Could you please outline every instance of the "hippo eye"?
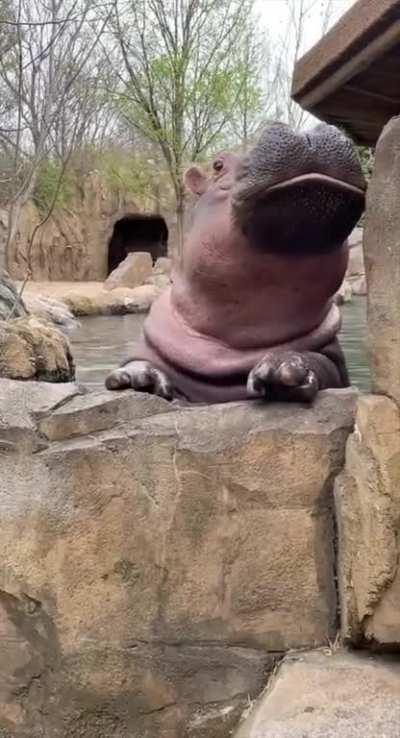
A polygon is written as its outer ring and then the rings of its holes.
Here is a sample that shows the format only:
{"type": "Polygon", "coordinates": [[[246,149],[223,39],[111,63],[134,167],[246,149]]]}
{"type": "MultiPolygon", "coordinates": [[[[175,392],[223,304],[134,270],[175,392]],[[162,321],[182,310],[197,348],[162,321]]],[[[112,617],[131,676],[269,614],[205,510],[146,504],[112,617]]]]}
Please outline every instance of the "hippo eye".
{"type": "Polygon", "coordinates": [[[216,160],[213,165],[213,167],[216,172],[220,172],[223,168],[223,162],[220,160],[216,160]]]}

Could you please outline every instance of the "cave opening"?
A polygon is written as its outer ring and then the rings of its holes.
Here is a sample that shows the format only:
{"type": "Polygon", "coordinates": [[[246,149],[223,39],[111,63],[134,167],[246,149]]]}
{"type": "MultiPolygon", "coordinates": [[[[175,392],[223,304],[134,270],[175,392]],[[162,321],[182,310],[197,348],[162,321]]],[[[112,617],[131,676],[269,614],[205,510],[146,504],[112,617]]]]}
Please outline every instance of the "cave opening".
{"type": "Polygon", "coordinates": [[[168,228],[165,219],[159,214],[147,214],[134,213],[125,216],[116,221],[108,246],[108,257],[107,276],[126,258],[129,253],[138,252],[148,252],[152,256],[153,265],[159,257],[166,257],[168,252],[168,228]]]}

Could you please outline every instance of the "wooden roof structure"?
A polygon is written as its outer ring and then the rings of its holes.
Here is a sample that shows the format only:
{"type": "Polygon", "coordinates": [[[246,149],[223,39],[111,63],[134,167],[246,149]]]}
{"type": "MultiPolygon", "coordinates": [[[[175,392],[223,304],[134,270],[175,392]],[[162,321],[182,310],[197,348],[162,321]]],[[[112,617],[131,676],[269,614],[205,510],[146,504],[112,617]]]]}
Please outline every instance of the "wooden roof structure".
{"type": "Polygon", "coordinates": [[[344,128],[359,144],[374,146],[384,126],[390,118],[400,114],[400,0],[358,0],[352,7],[320,41],[298,61],[294,71],[292,97],[301,107],[320,119],[344,128]]]}

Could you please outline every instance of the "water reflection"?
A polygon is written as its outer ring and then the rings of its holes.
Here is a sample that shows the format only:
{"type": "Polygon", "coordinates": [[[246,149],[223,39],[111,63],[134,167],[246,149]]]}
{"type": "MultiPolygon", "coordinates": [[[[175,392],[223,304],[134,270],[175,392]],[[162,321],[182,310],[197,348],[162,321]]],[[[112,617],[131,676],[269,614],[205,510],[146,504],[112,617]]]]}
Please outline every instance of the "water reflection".
{"type": "Polygon", "coordinates": [[[366,297],[355,297],[351,303],[347,303],[341,308],[343,323],[340,340],[346,356],[346,360],[352,383],[361,391],[366,392],[370,391],[370,374],[367,357],[367,347],[366,343],[367,335],[366,308],[366,297]]]}
{"type": "MultiPolygon", "coordinates": [[[[73,351],[77,367],[77,377],[78,381],[93,389],[103,388],[105,376],[110,369],[120,364],[130,354],[135,343],[139,337],[144,316],[138,315],[105,317],[101,316],[82,318],[80,328],[72,335],[73,351]]],[[[343,327],[341,335],[341,342],[346,354],[347,361],[352,381],[361,391],[369,391],[369,371],[367,363],[365,342],[366,334],[366,299],[361,297],[342,307],[343,321],[343,327]]]]}
{"type": "Polygon", "coordinates": [[[143,316],[130,314],[123,316],[96,316],[80,318],[80,326],[71,336],[73,353],[77,369],[77,380],[83,384],[93,389],[103,388],[106,374],[121,363],[124,359],[128,358],[136,341],[138,340],[143,322],[143,316]]]}

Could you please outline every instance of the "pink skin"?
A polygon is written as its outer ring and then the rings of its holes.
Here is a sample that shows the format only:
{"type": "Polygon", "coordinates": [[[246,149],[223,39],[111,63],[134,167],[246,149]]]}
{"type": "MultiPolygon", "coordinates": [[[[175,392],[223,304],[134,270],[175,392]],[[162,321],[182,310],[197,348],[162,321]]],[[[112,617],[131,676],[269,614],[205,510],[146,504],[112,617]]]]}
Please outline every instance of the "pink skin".
{"type": "MultiPolygon", "coordinates": [[[[193,225],[186,238],[182,269],[175,276],[173,290],[162,298],[155,311],[159,317],[169,300],[173,311],[183,317],[190,330],[228,345],[233,349],[246,350],[278,345],[309,332],[321,323],[329,309],[328,301],[340,286],[347,267],[348,250],[346,245],[333,253],[307,256],[292,263],[289,269],[287,256],[256,251],[232,220],[231,203],[231,191],[238,159],[231,154],[217,157],[225,166],[216,178],[201,181],[193,168],[186,175],[186,185],[197,190],[202,186],[204,191],[197,205],[193,225]]],[[[154,337],[155,326],[150,329],[154,337]]],[[[234,365],[226,369],[234,371],[234,365]]]]}
{"type": "MultiPolygon", "coordinates": [[[[148,389],[164,396],[175,393],[194,402],[212,402],[242,399],[254,393],[254,383],[247,386],[241,375],[247,376],[263,359],[270,349],[309,352],[321,351],[334,341],[340,326],[340,316],[331,299],[342,283],[346,270],[348,258],[347,243],[328,253],[306,255],[288,260],[288,255],[256,250],[235,223],[231,207],[233,187],[239,159],[232,154],[222,154],[214,161],[214,174],[209,178],[195,166],[185,174],[186,187],[199,198],[194,209],[192,225],[186,237],[183,263],[174,275],[173,284],[153,305],[144,327],[143,337],[132,358],[126,366],[111,373],[106,383],[109,390],[131,386],[148,389]],[[161,391],[144,377],[141,363],[141,381],[132,381],[137,361],[146,361],[166,374],[170,381],[170,390],[161,391]]],[[[303,373],[318,390],[321,386],[311,374],[308,364],[303,373]]],[[[327,386],[340,386],[340,377],[326,381],[327,386]]]]}

